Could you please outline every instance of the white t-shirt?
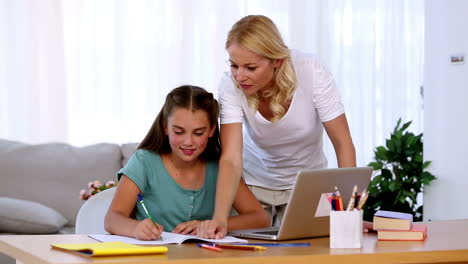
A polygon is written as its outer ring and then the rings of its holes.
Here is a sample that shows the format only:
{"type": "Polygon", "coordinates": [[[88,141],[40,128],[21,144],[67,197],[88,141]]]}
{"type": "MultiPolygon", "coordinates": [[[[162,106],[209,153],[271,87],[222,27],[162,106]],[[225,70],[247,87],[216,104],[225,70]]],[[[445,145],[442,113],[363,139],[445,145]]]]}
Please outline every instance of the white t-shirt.
{"type": "Polygon", "coordinates": [[[225,73],[219,87],[219,100],[221,107],[220,124],[237,123],[243,123],[243,176],[247,184],[275,190],[282,190],[291,189],[295,181],[297,172],[304,169],[315,169],[327,167],[327,160],[323,152],[323,129],[322,122],[330,121],[344,113],[343,105],[331,73],[326,69],[314,55],[291,50],[292,61],[297,78],[298,85],[289,108],[285,115],[279,120],[273,123],[264,118],[258,111],[254,112],[248,105],[246,97],[233,80],[230,72],[225,73]]]}

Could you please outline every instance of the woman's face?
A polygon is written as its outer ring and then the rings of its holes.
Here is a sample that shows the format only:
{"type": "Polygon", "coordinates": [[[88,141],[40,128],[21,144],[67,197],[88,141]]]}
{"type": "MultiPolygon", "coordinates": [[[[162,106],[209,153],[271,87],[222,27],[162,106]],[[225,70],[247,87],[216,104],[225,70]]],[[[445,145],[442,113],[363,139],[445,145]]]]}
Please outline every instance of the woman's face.
{"type": "Polygon", "coordinates": [[[176,108],[167,120],[167,124],[165,126],[165,132],[169,139],[170,146],[172,150],[172,154],[174,155],[183,161],[189,162],[194,161],[202,154],[206,147],[209,139],[213,134],[215,130],[215,127],[210,127],[210,123],[206,112],[201,110],[192,111],[184,108],[176,108]]]}
{"type": "Polygon", "coordinates": [[[265,91],[272,87],[273,83],[273,77],[275,69],[281,65],[280,60],[271,60],[237,44],[238,43],[232,43],[227,49],[229,56],[229,60],[231,64],[231,73],[238,85],[244,93],[245,95],[249,96],[255,94],[259,91],[265,91]]]}

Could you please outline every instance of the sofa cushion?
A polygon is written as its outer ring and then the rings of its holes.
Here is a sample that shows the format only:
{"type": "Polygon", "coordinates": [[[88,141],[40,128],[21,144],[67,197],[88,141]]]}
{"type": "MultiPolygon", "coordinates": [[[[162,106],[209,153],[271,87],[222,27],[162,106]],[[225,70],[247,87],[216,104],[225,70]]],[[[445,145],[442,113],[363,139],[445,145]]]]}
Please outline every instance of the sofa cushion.
{"type": "Polygon", "coordinates": [[[116,180],[116,173],[121,167],[121,153],[119,144],[98,144],[82,147],[77,147],[62,143],[52,143],[32,145],[14,141],[0,140],[0,194],[7,197],[35,201],[52,208],[64,215],[70,225],[74,225],[79,208],[85,202],[79,199],[80,190],[86,188],[89,181],[99,180],[103,182],[110,180],[116,180]]]}
{"type": "Polygon", "coordinates": [[[121,148],[122,156],[122,168],[123,166],[124,168],[128,161],[134,153],[136,150],[139,144],[140,143],[125,143],[127,144],[122,144],[121,148]]]}
{"type": "Polygon", "coordinates": [[[64,226],[64,227],[60,229],[57,233],[60,234],[75,234],[75,227],[73,226],[64,226]]]}
{"type": "Polygon", "coordinates": [[[55,210],[42,204],[36,202],[5,197],[0,197],[0,232],[15,233],[40,234],[45,234],[56,233],[67,223],[67,219],[55,210]]]}

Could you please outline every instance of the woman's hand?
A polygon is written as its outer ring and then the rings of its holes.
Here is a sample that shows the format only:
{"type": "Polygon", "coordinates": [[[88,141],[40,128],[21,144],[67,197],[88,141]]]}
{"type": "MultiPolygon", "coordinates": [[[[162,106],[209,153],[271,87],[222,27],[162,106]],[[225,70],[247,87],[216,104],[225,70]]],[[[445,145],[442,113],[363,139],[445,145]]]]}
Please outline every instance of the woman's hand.
{"type": "Polygon", "coordinates": [[[363,231],[365,232],[369,232],[373,231],[373,222],[363,221],[363,231]]]}
{"type": "Polygon", "coordinates": [[[212,219],[214,220],[208,220],[201,222],[196,231],[197,235],[198,236],[202,238],[216,239],[220,239],[225,237],[227,232],[227,221],[220,221],[216,219],[212,219]]]}
{"type": "Polygon", "coordinates": [[[176,227],[172,232],[180,234],[184,234],[184,235],[188,234],[193,235],[197,235],[197,230],[199,226],[202,221],[197,220],[193,220],[191,221],[185,222],[178,225],[176,227]]]}
{"type": "Polygon", "coordinates": [[[134,231],[134,236],[136,239],[143,240],[155,240],[159,239],[162,233],[164,228],[161,225],[153,223],[154,222],[150,219],[146,219],[144,220],[139,222],[134,231]]]}

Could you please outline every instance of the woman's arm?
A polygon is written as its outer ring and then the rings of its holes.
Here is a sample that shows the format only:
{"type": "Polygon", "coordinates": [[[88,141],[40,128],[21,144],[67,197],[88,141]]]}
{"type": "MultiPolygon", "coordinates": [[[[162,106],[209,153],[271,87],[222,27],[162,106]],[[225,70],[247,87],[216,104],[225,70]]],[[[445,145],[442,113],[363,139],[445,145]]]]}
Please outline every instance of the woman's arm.
{"type": "Polygon", "coordinates": [[[271,226],[271,221],[270,217],[244,182],[245,181],[241,180],[239,186],[234,202],[233,207],[237,211],[238,215],[234,216],[230,216],[228,222],[228,229],[229,231],[233,230],[244,229],[260,228],[267,227],[271,226]]]}
{"type": "Polygon", "coordinates": [[[242,148],[243,144],[242,135],[242,123],[233,123],[229,124],[223,124],[220,128],[220,133],[222,152],[219,163],[219,170],[218,175],[215,208],[213,219],[205,224],[200,226],[197,231],[197,235],[204,238],[223,238],[227,232],[227,219],[238,188],[242,170],[242,148]]]}
{"type": "Polygon", "coordinates": [[[120,181],[115,194],[113,200],[105,217],[105,229],[112,234],[123,235],[123,236],[134,237],[141,240],[151,240],[158,239],[163,229],[163,227],[159,225],[158,229],[150,219],[146,219],[141,221],[132,218],[131,215],[135,207],[137,200],[137,195],[141,193],[137,185],[125,175],[123,175],[120,181]]]}
{"type": "Polygon", "coordinates": [[[347,120],[345,114],[343,114],[330,121],[324,122],[323,121],[323,125],[334,147],[338,163],[338,167],[356,167],[356,155],[354,146],[352,140],[347,120]]]}

